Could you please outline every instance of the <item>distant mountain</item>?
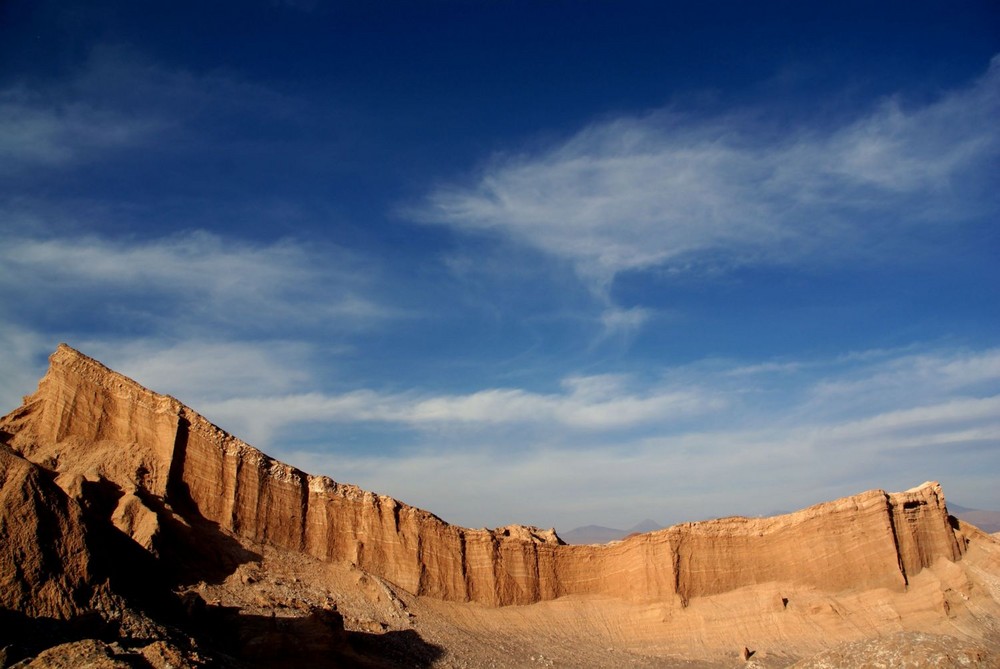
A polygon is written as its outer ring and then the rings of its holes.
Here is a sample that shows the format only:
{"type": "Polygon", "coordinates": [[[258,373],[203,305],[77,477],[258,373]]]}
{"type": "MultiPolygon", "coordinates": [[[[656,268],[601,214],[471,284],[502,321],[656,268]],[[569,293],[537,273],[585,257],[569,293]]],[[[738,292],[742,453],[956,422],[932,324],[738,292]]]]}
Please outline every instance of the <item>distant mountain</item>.
{"type": "Polygon", "coordinates": [[[601,544],[622,539],[629,533],[619,529],[596,525],[588,525],[563,532],[559,532],[559,537],[569,544],[601,544]]]}
{"type": "Polygon", "coordinates": [[[1000,511],[983,510],[970,508],[951,503],[949,503],[948,508],[949,512],[960,519],[977,527],[987,533],[995,533],[1000,532],[1000,511]]]}
{"type": "Polygon", "coordinates": [[[663,528],[662,525],[652,520],[647,518],[628,529],[628,533],[644,533],[658,530],[663,528]]]}
{"type": "Polygon", "coordinates": [[[568,544],[601,544],[622,539],[632,534],[649,532],[662,529],[662,525],[650,519],[646,519],[625,530],[596,525],[591,525],[575,528],[566,532],[560,532],[559,536],[568,544]]]}

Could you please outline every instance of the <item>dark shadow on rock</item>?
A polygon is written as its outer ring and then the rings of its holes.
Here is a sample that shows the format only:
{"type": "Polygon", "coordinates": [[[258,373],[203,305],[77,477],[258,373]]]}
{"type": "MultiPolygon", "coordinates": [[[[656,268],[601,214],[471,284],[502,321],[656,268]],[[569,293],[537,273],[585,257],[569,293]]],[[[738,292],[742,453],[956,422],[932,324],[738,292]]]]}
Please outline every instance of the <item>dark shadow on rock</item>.
{"type": "MultiPolygon", "coordinates": [[[[190,620],[185,604],[175,593],[177,586],[200,581],[221,582],[241,563],[260,560],[261,556],[244,548],[239,542],[192,510],[189,517],[181,517],[158,497],[139,489],[136,494],[145,506],[157,515],[160,535],[153,540],[155,553],[141,546],[112,523],[111,517],[124,492],[116,483],[103,479],[96,482],[85,482],[82,489],[86,544],[90,555],[91,583],[90,593],[97,600],[78,602],[85,607],[95,605],[107,611],[126,607],[156,624],[175,629],[187,627],[190,620]]],[[[116,623],[113,629],[93,638],[128,642],[131,632],[116,623]]]]}
{"type": "Polygon", "coordinates": [[[235,571],[240,564],[262,560],[260,555],[245,548],[238,540],[221,530],[217,524],[202,517],[193,502],[183,499],[169,505],[161,498],[141,489],[134,492],[144,505],[156,514],[159,525],[159,535],[154,540],[155,555],[138,545],[112,523],[111,517],[125,491],[111,480],[102,479],[96,482],[83,482],[83,504],[88,533],[94,540],[87,542],[96,563],[112,579],[114,588],[124,587],[129,590],[132,583],[146,591],[153,585],[171,587],[199,582],[219,583],[235,571]]]}
{"type": "MultiPolygon", "coordinates": [[[[197,593],[175,594],[178,587],[200,582],[221,583],[242,564],[263,559],[200,513],[175,462],[169,477],[165,499],[140,488],[133,493],[156,516],[158,528],[149,551],[113,524],[112,518],[127,491],[111,480],[82,481],[79,499],[89,560],[89,578],[78,599],[79,607],[93,612],[70,620],[30,617],[16,611],[0,610],[0,666],[6,666],[58,645],[90,639],[115,646],[115,657],[142,667],[150,665],[135,651],[157,638],[185,651],[194,649],[217,666],[257,669],[293,667],[386,669],[397,667],[429,667],[445,653],[441,647],[426,642],[413,629],[375,634],[345,631],[342,616],[334,609],[317,607],[307,611],[278,610],[295,616],[247,614],[236,608],[206,604],[197,593]]],[[[178,441],[182,460],[186,443],[186,429],[179,430],[178,441]]],[[[51,480],[58,474],[52,470],[43,470],[51,480]]],[[[136,472],[138,484],[143,485],[142,472],[136,472]]],[[[54,571],[63,565],[51,564],[54,571]]]]}
{"type": "Polygon", "coordinates": [[[394,631],[378,634],[345,631],[342,615],[334,609],[314,607],[305,615],[289,616],[247,615],[236,608],[207,604],[195,593],[188,592],[185,597],[190,623],[187,628],[197,635],[199,645],[255,669],[289,669],[303,667],[322,669],[362,668],[367,669],[389,669],[399,667],[429,667],[445,653],[441,647],[426,642],[414,630],[394,631]]]}
{"type": "Polygon", "coordinates": [[[411,629],[399,631],[391,631],[379,634],[360,632],[348,632],[349,644],[359,657],[373,664],[364,666],[387,667],[406,667],[429,668],[444,654],[444,648],[423,640],[417,632],[411,629]]]}
{"type": "Polygon", "coordinates": [[[52,646],[88,638],[107,640],[115,640],[117,633],[116,627],[102,618],[98,613],[87,614],[68,620],[43,617],[30,617],[20,612],[0,607],[0,648],[4,649],[6,656],[4,666],[8,666],[28,657],[32,657],[43,650],[52,646]]]}
{"type": "Polygon", "coordinates": [[[161,538],[157,546],[165,563],[172,569],[174,579],[181,585],[204,581],[208,583],[220,583],[241,564],[260,560],[261,556],[247,549],[238,541],[221,530],[218,524],[207,519],[200,512],[183,477],[188,445],[190,422],[181,416],[178,422],[172,459],[167,481],[165,499],[147,494],[139,494],[143,502],[157,513],[161,527],[161,538]]]}
{"type": "Polygon", "coordinates": [[[159,554],[162,565],[170,574],[176,585],[187,585],[201,581],[214,584],[222,582],[242,564],[261,561],[261,555],[246,548],[235,538],[223,531],[218,524],[203,517],[193,503],[179,505],[172,499],[169,508],[160,498],[146,494],[140,494],[143,503],[156,512],[160,523],[160,535],[154,544],[159,554]]]}
{"type": "MultiPolygon", "coordinates": [[[[29,661],[47,650],[45,667],[108,666],[107,661],[112,660],[137,669],[151,669],[164,666],[164,662],[151,663],[142,650],[154,642],[160,642],[156,653],[166,652],[181,659],[179,666],[215,666],[230,669],[239,669],[243,666],[223,656],[213,656],[202,652],[192,645],[191,637],[175,629],[160,628],[157,635],[149,636],[148,629],[138,637],[131,636],[128,624],[121,621],[131,613],[121,609],[118,619],[108,620],[96,611],[67,620],[41,617],[30,617],[15,611],[0,608],[0,667],[8,667],[23,661],[29,661]],[[196,664],[187,664],[186,659],[191,657],[201,660],[196,664]]],[[[178,666],[168,660],[165,666],[178,666]]]]}

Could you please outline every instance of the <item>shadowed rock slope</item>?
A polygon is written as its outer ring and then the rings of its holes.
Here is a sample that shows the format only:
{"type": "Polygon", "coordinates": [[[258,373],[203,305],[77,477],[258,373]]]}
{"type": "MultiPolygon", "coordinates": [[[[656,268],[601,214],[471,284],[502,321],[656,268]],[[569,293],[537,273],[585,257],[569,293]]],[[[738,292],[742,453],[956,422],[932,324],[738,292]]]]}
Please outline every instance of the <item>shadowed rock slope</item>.
{"type": "Polygon", "coordinates": [[[905,594],[921,572],[935,565],[961,562],[973,535],[977,541],[994,541],[949,517],[940,485],[931,482],[902,493],[871,491],[782,516],[759,519],[737,517],[679,525],[605,545],[565,545],[552,530],[515,526],[482,531],[451,526],[432,514],[392,499],[304,472],[274,460],[217,427],[172,397],[157,394],[65,345],[60,345],[37,391],[1,420],[0,535],[0,607],[33,616],[68,617],[78,611],[93,585],[82,514],[88,512],[170,573],[173,584],[223,582],[242,565],[262,558],[258,551],[275,550],[354,570],[378,580],[390,592],[448,602],[500,607],[579,599],[612,599],[646,611],[659,603],[681,612],[701,599],[758,591],[768,584],[781,583],[787,591],[835,593],[873,591],[905,594]],[[12,516],[28,518],[36,525],[15,536],[9,530],[12,516]],[[21,544],[30,536],[44,537],[45,550],[33,552],[21,544]]]}

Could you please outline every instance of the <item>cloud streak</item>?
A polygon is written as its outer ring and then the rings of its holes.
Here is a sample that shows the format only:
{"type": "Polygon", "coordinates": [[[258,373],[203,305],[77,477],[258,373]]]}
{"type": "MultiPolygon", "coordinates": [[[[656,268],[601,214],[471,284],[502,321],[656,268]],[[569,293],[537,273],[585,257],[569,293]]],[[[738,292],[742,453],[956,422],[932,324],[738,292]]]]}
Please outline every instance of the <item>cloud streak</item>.
{"type": "Polygon", "coordinates": [[[132,119],[112,110],[97,108],[85,102],[73,102],[54,106],[45,102],[40,96],[18,88],[0,91],[0,173],[10,174],[31,165],[51,167],[83,161],[101,151],[134,145],[145,140],[162,126],[155,119],[132,119]]]}
{"type": "Polygon", "coordinates": [[[388,317],[391,312],[366,295],[371,272],[354,255],[336,247],[309,250],[292,240],[266,244],[245,242],[200,231],[149,240],[111,240],[96,236],[72,238],[11,237],[0,250],[0,284],[34,298],[25,304],[39,308],[108,310],[117,307],[123,317],[156,322],[174,321],[176,325],[229,325],[252,331],[275,331],[285,325],[324,321],[335,329],[355,327],[388,317]]]}
{"type": "Polygon", "coordinates": [[[567,141],[542,152],[495,158],[472,185],[451,185],[431,192],[418,216],[425,220],[468,232],[492,231],[571,262],[595,291],[602,292],[619,272],[663,266],[678,272],[694,267],[796,262],[858,254],[865,241],[892,238],[899,229],[918,224],[956,222],[985,213],[979,204],[960,197],[961,180],[983,178],[975,173],[1000,153],[1000,134],[991,120],[1000,115],[1000,58],[995,58],[984,76],[966,88],[950,91],[927,105],[909,105],[896,98],[887,99],[860,119],[825,130],[802,128],[778,132],[750,113],[701,120],[670,112],[617,119],[590,125],[567,141]]]}
{"type": "Polygon", "coordinates": [[[881,423],[855,417],[875,412],[886,420],[914,424],[923,417],[935,423],[943,420],[953,407],[976,411],[984,418],[994,406],[976,395],[995,389],[1000,381],[1000,350],[931,352],[913,355],[880,353],[885,359],[859,364],[846,360],[763,362],[753,366],[705,364],[663,370],[663,381],[648,383],[627,375],[570,376],[561,381],[561,392],[545,393],[519,388],[490,388],[466,394],[426,394],[416,390],[388,394],[366,388],[338,394],[317,393],[248,395],[240,392],[204,408],[214,414],[261,428],[269,434],[287,425],[308,421],[335,423],[395,423],[415,428],[447,426],[489,430],[498,425],[550,425],[574,430],[614,432],[654,425],[663,428],[725,413],[729,422],[771,422],[770,408],[754,404],[754,397],[776,391],[796,396],[779,409],[795,421],[834,425],[841,429],[875,430],[881,423]],[[778,372],[779,378],[766,379],[759,376],[778,372]],[[942,396],[955,398],[943,403],[934,402],[942,396]],[[747,376],[756,377],[749,386],[747,376]]]}
{"type": "Polygon", "coordinates": [[[540,431],[613,432],[683,421],[722,409],[725,404],[723,399],[696,387],[680,388],[661,386],[638,390],[630,387],[626,377],[602,375],[564,379],[561,393],[541,393],[515,388],[494,388],[463,395],[426,395],[416,391],[389,395],[367,389],[334,395],[314,393],[256,397],[236,397],[206,405],[203,409],[208,414],[245,432],[249,438],[269,442],[284,426],[305,422],[336,423],[378,423],[397,424],[418,430],[475,435],[495,427],[527,426],[540,431]]]}
{"type": "Polygon", "coordinates": [[[0,329],[0,367],[11,372],[0,388],[0,399],[11,409],[44,370],[44,356],[63,340],[161,391],[174,394],[191,403],[218,398],[236,388],[258,392],[287,392],[293,384],[306,381],[315,365],[331,366],[329,357],[343,351],[349,338],[397,319],[401,313],[381,300],[383,288],[377,263],[330,244],[305,246],[293,240],[257,243],[198,231],[150,239],[109,239],[98,235],[58,236],[8,234],[0,248],[0,313],[17,326],[0,329]]]}
{"type": "Polygon", "coordinates": [[[716,514],[759,513],[805,505],[868,487],[909,487],[928,479],[942,479],[961,498],[997,499],[989,483],[997,474],[997,450],[1000,446],[1000,371],[993,366],[998,350],[924,350],[918,353],[881,351],[824,360],[763,361],[752,365],[711,361],[664,370],[658,382],[627,376],[586,376],[565,378],[560,392],[542,393],[519,388],[494,388],[466,394],[384,393],[368,389],[338,394],[298,393],[234,397],[200,407],[209,417],[302,467],[394,495],[439,512],[451,511],[450,520],[468,524],[526,522],[572,527],[574,523],[636,521],[647,515],[671,522],[716,514]],[[288,444],[284,437],[304,422],[331,439],[308,448],[288,444]],[[346,435],[359,426],[379,434],[372,449],[351,447],[346,435]]]}

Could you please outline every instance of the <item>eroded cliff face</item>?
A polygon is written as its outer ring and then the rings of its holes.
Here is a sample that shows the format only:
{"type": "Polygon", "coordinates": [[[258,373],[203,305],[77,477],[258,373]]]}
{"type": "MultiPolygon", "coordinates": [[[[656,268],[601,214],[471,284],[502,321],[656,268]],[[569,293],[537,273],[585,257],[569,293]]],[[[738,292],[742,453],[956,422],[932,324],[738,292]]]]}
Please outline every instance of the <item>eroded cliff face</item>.
{"type": "Polygon", "coordinates": [[[776,580],[833,591],[881,587],[903,591],[911,577],[939,559],[960,560],[966,540],[950,523],[940,486],[932,482],[902,493],[871,491],[775,518],[731,518],[676,526],[603,546],[566,546],[552,532],[517,526],[492,530],[473,530],[449,525],[432,514],[386,497],[306,473],[276,461],[225,432],[173,398],[156,394],[63,344],[50,358],[51,366],[35,394],[0,422],[11,446],[27,458],[59,473],[59,481],[69,488],[80,481],[110,481],[122,491],[110,518],[119,528],[149,550],[155,551],[158,526],[166,517],[206,519],[237,536],[332,561],[349,562],[412,593],[453,601],[473,601],[496,606],[531,603],[573,594],[599,594],[640,601],[687,601],[776,580]]]}

